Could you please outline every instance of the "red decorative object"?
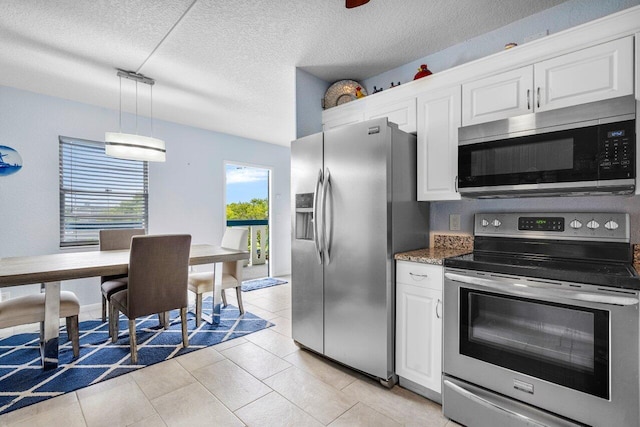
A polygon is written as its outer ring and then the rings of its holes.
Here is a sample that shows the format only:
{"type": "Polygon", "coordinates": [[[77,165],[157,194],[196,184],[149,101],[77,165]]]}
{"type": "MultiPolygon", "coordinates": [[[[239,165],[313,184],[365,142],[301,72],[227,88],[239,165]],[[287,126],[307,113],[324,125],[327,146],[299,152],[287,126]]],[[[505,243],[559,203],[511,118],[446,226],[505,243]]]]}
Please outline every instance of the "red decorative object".
{"type": "Polygon", "coordinates": [[[361,6],[369,2],[369,0],[346,0],[346,8],[353,8],[361,6]]]}
{"type": "Polygon", "coordinates": [[[428,69],[426,64],[422,64],[418,70],[418,73],[414,76],[414,80],[420,79],[420,78],[428,76],[432,74],[432,72],[428,69]]]}

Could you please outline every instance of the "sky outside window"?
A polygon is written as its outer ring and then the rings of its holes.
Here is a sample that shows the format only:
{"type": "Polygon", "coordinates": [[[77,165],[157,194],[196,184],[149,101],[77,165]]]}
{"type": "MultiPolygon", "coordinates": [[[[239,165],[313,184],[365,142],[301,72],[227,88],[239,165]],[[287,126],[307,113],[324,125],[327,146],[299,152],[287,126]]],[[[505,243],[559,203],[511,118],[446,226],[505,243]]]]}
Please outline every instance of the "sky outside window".
{"type": "Polygon", "coordinates": [[[226,167],[227,192],[226,199],[227,204],[232,203],[249,202],[253,199],[266,199],[268,196],[268,170],[266,169],[229,164],[226,167]]]}

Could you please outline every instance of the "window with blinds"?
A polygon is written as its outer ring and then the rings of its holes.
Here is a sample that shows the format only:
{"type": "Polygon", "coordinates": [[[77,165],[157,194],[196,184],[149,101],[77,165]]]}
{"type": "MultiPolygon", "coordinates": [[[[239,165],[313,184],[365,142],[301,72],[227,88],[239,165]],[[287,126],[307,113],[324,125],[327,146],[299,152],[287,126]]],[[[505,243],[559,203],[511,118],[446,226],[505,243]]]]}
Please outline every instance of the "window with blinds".
{"type": "Polygon", "coordinates": [[[105,155],[104,143],[77,139],[59,136],[60,226],[60,247],[91,245],[97,245],[99,241],[99,230],[113,228],[147,228],[148,220],[148,162],[117,159],[105,155]]]}

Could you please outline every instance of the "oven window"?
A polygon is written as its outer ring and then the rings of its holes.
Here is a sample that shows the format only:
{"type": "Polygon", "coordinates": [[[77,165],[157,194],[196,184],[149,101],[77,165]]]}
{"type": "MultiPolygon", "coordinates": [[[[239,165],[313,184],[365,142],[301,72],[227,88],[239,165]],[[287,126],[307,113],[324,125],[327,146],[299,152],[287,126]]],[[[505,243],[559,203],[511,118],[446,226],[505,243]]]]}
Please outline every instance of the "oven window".
{"type": "Polygon", "coordinates": [[[604,398],[609,398],[608,376],[609,368],[609,315],[607,311],[501,295],[461,288],[461,314],[460,349],[462,354],[522,373],[604,398]]]}

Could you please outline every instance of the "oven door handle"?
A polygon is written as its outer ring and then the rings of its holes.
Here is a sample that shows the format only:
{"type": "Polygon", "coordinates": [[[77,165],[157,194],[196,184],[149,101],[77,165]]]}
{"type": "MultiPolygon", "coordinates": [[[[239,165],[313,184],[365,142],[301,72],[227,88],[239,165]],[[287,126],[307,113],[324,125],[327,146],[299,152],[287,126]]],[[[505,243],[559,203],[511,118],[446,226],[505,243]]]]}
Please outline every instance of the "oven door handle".
{"type": "Polygon", "coordinates": [[[538,285],[514,283],[501,283],[488,279],[473,277],[455,273],[447,272],[444,277],[457,282],[505,291],[521,296],[545,297],[560,298],[578,301],[620,306],[626,306],[637,305],[639,302],[637,298],[613,295],[606,295],[590,292],[575,290],[566,290],[550,288],[543,285],[538,285]]]}
{"type": "Polygon", "coordinates": [[[466,398],[492,410],[500,411],[505,413],[509,416],[513,418],[525,421],[527,426],[538,427],[543,427],[547,424],[542,424],[531,418],[511,410],[475,394],[468,390],[446,379],[442,382],[448,387],[466,398]]]}

